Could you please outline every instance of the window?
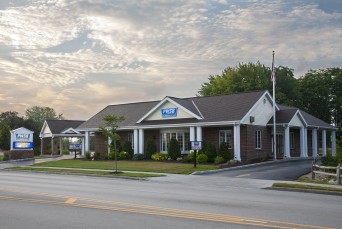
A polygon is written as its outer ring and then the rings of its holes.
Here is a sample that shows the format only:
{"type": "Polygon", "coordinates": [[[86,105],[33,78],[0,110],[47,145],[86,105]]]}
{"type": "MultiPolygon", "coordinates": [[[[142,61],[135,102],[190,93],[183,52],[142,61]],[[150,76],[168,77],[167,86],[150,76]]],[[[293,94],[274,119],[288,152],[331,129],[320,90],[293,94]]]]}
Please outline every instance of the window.
{"type": "Polygon", "coordinates": [[[232,130],[220,130],[219,133],[219,143],[225,142],[229,150],[230,149],[232,148],[232,143],[231,145],[232,139],[232,130]]]}
{"type": "Polygon", "coordinates": [[[290,148],[293,149],[295,148],[294,141],[294,132],[290,132],[290,148]]]}
{"type": "Polygon", "coordinates": [[[132,147],[133,150],[134,148],[134,137],[133,133],[128,133],[128,139],[127,139],[130,143],[131,141],[132,147]]]}
{"type": "Polygon", "coordinates": [[[256,149],[261,149],[261,132],[262,131],[258,130],[255,132],[256,146],[255,144],[256,149]]]}
{"type": "Polygon", "coordinates": [[[171,138],[175,138],[178,140],[181,152],[186,152],[190,150],[189,144],[190,138],[190,133],[188,132],[178,131],[176,132],[162,132],[160,136],[161,136],[161,140],[160,149],[161,152],[166,152],[168,148],[171,138]]]}

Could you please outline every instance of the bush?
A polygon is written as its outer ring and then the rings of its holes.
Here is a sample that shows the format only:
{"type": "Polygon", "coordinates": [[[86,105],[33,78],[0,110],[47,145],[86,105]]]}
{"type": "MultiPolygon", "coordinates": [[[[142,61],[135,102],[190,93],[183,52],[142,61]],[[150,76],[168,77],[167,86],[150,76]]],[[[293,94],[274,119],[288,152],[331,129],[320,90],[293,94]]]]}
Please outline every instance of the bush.
{"type": "Polygon", "coordinates": [[[34,156],[40,156],[41,154],[41,147],[40,146],[36,146],[35,148],[34,146],[34,156]]]}
{"type": "Polygon", "coordinates": [[[69,155],[70,153],[68,149],[63,149],[62,151],[63,155],[69,155]]]}
{"type": "MultiPolygon", "coordinates": [[[[112,151],[108,154],[108,159],[111,160],[115,160],[115,153],[116,152],[112,151]]],[[[118,157],[118,151],[116,156],[118,157]]]]}
{"type": "Polygon", "coordinates": [[[197,158],[197,162],[200,164],[204,164],[208,162],[208,156],[205,154],[199,154],[197,158]]]}
{"type": "Polygon", "coordinates": [[[86,153],[85,151],[85,159],[90,160],[91,158],[91,152],[87,151],[86,153]]]}
{"type": "Polygon", "coordinates": [[[228,148],[226,143],[224,142],[223,141],[220,145],[218,154],[216,155],[223,158],[224,160],[224,162],[228,161],[232,159],[231,156],[231,155],[228,148]]]}
{"type": "Polygon", "coordinates": [[[324,157],[322,157],[322,164],[326,166],[337,166],[338,164],[338,162],[335,156],[334,158],[331,153],[326,153],[328,154],[324,157]]]}
{"type": "Polygon", "coordinates": [[[151,139],[147,141],[147,143],[145,153],[145,158],[147,159],[151,159],[151,156],[157,152],[157,148],[155,143],[154,140],[151,139]]]}
{"type": "Polygon", "coordinates": [[[95,152],[93,158],[95,160],[108,160],[108,154],[107,153],[103,153],[95,152]]]}
{"type": "Polygon", "coordinates": [[[207,143],[206,150],[204,153],[206,154],[208,158],[208,162],[214,162],[214,160],[217,155],[216,151],[216,147],[211,143],[209,143],[211,142],[207,143]]]}
{"type": "Polygon", "coordinates": [[[168,154],[172,160],[176,160],[179,157],[181,157],[181,152],[178,141],[174,138],[171,138],[168,149],[168,154]]]}
{"type": "Polygon", "coordinates": [[[160,161],[164,160],[168,160],[169,156],[167,154],[159,153],[154,153],[156,154],[152,154],[151,159],[153,160],[160,161]]]}
{"type": "Polygon", "coordinates": [[[124,143],[123,150],[124,151],[128,153],[129,153],[131,159],[133,156],[134,152],[132,148],[132,143],[129,141],[127,141],[124,143]]]}
{"type": "Polygon", "coordinates": [[[215,156],[214,163],[217,164],[221,164],[226,162],[226,161],[223,157],[219,156],[217,156],[216,158],[215,156]]]}
{"type": "Polygon", "coordinates": [[[145,160],[145,155],[143,154],[134,154],[132,158],[132,160],[145,160]]]}
{"type": "Polygon", "coordinates": [[[122,152],[118,153],[117,158],[119,160],[124,160],[131,159],[131,157],[129,153],[124,151],[120,151],[122,152]]]}
{"type": "Polygon", "coordinates": [[[3,159],[3,161],[8,161],[10,159],[9,154],[8,152],[4,152],[3,159]]]}
{"type": "MultiPolygon", "coordinates": [[[[194,162],[194,152],[191,152],[187,155],[186,160],[188,162],[194,162]]],[[[197,155],[198,157],[198,154],[197,155]]]]}

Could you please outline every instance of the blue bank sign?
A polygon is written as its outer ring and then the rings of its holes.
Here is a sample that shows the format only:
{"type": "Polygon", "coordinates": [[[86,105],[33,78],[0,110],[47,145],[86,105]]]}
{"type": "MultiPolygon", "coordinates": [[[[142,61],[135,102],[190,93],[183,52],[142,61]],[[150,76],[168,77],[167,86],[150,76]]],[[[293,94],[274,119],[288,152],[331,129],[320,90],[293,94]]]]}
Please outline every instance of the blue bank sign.
{"type": "Polygon", "coordinates": [[[177,117],[177,109],[179,108],[163,108],[161,109],[162,117],[162,118],[175,117],[177,117]]]}

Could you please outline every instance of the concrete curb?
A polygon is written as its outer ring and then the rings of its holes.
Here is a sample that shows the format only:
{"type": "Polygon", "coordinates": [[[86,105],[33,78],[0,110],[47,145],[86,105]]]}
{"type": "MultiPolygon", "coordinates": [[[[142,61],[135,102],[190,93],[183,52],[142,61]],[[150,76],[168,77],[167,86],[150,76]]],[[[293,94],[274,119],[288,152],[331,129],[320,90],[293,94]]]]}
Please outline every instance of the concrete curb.
{"type": "Polygon", "coordinates": [[[307,157],[309,158],[296,158],[282,159],[274,161],[268,161],[259,163],[243,165],[239,166],[232,167],[220,169],[212,170],[200,171],[192,173],[191,175],[203,175],[208,174],[221,172],[226,171],[239,169],[244,168],[255,167],[263,165],[280,163],[284,163],[292,161],[308,160],[312,160],[315,158],[311,157],[307,157]]]}
{"type": "Polygon", "coordinates": [[[29,161],[33,161],[36,159],[34,158],[30,158],[26,159],[22,159],[12,160],[4,161],[0,161],[0,164],[11,163],[16,162],[29,161]]]}
{"type": "Polygon", "coordinates": [[[302,189],[296,188],[292,188],[274,187],[263,188],[269,190],[285,191],[298,192],[309,193],[320,194],[331,195],[342,196],[342,192],[329,191],[321,190],[302,189]]]}

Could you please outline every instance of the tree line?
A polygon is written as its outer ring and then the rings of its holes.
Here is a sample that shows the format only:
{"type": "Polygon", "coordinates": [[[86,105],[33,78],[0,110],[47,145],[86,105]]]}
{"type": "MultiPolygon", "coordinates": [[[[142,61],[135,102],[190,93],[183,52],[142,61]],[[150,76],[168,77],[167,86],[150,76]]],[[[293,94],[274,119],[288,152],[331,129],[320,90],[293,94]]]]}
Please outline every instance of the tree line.
{"type": "MultiPolygon", "coordinates": [[[[340,130],[337,133],[339,138],[341,138],[342,114],[342,69],[338,67],[314,70],[310,70],[302,76],[298,78],[294,78],[294,70],[288,67],[280,66],[276,68],[276,102],[279,104],[297,107],[335,126],[340,130]]],[[[224,69],[221,75],[213,75],[209,76],[209,82],[203,84],[198,91],[198,96],[205,96],[253,91],[258,90],[269,90],[272,94],[271,69],[257,61],[256,63],[240,63],[234,67],[228,67],[224,69]]]]}
{"type": "Polygon", "coordinates": [[[10,131],[22,127],[24,127],[34,132],[33,137],[33,142],[35,155],[40,155],[40,144],[41,146],[39,135],[42,127],[45,120],[53,120],[60,119],[58,120],[64,119],[63,114],[57,114],[54,109],[49,107],[44,107],[34,106],[27,109],[24,116],[19,116],[18,112],[14,111],[7,111],[0,113],[0,149],[5,150],[10,150],[10,131]]]}

